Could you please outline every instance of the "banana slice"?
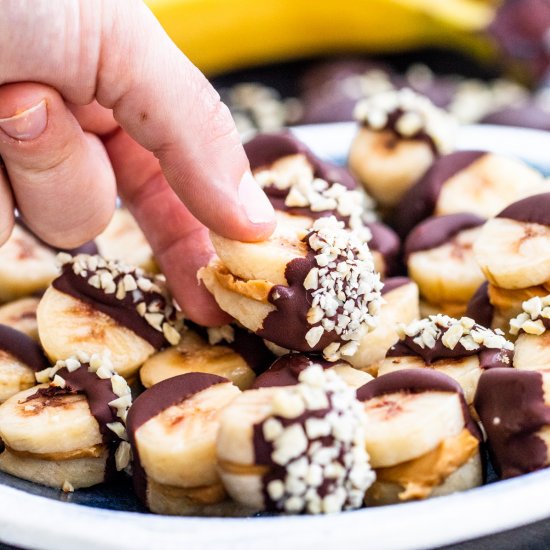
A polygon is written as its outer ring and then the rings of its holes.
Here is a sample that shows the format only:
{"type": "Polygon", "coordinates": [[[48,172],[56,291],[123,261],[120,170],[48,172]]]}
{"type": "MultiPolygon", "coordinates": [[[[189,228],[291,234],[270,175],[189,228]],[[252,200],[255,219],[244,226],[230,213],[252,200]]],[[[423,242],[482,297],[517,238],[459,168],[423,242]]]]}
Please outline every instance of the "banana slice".
{"type": "Polygon", "coordinates": [[[49,363],[39,345],[31,338],[25,334],[5,325],[0,324],[0,404],[15,394],[36,384],[35,373],[49,367],[49,363]]]}
{"type": "Polygon", "coordinates": [[[123,458],[129,449],[126,441],[125,418],[131,402],[130,390],[123,378],[115,374],[107,357],[91,356],[79,351],[78,356],[73,356],[37,373],[37,380],[52,380],[49,385],[45,383],[16,394],[0,406],[0,436],[5,445],[5,450],[0,456],[0,470],[38,483],[61,488],[66,481],[76,488],[85,487],[102,482],[113,474],[112,463],[119,472],[127,466],[129,457],[123,458]]]}
{"type": "Polygon", "coordinates": [[[360,507],[366,490],[374,479],[364,447],[364,418],[353,391],[344,384],[334,372],[324,370],[318,365],[312,365],[299,374],[300,383],[291,387],[267,388],[246,391],[222,411],[217,444],[217,452],[220,474],[225,487],[234,500],[253,509],[261,509],[291,513],[326,513],[360,507]]]}
{"type": "Polygon", "coordinates": [[[228,347],[221,345],[211,345],[206,342],[197,334],[191,330],[187,330],[183,334],[182,338],[178,346],[169,348],[154,355],[145,362],[140,370],[140,377],[143,385],[148,388],[166,379],[179,375],[191,372],[199,372],[208,373],[223,377],[229,380],[242,390],[250,388],[255,378],[254,372],[248,365],[243,357],[228,347]]]}
{"type": "Polygon", "coordinates": [[[435,304],[451,302],[456,303],[467,303],[485,279],[477,263],[472,250],[473,245],[480,234],[484,219],[472,214],[454,214],[429,218],[417,226],[408,237],[405,244],[405,251],[409,276],[418,284],[421,296],[427,301],[435,304]]]}
{"type": "Polygon", "coordinates": [[[164,509],[159,507],[163,501],[173,501],[170,508],[186,509],[190,503],[216,504],[225,500],[226,494],[221,486],[217,470],[215,443],[219,426],[219,412],[239,395],[240,390],[225,378],[205,373],[188,373],[160,382],[139,396],[131,410],[128,419],[128,429],[134,457],[134,479],[138,495],[153,512],[164,513],[164,509]],[[148,480],[155,481],[153,486],[148,480]]]}
{"type": "Polygon", "coordinates": [[[363,403],[367,418],[366,445],[373,465],[376,469],[377,479],[367,493],[365,500],[367,504],[387,504],[413,499],[426,498],[473,487],[482,483],[482,471],[479,453],[480,431],[469,415],[460,386],[449,377],[438,372],[414,369],[384,374],[358,390],[357,397],[363,403]]]}
{"type": "Polygon", "coordinates": [[[487,434],[487,440],[495,468],[500,476],[505,479],[517,476],[547,467],[550,463],[550,371],[533,371],[513,369],[492,369],[482,373],[474,403],[487,434]]]}
{"type": "Polygon", "coordinates": [[[343,381],[351,387],[357,389],[373,379],[371,375],[353,367],[345,361],[333,363],[326,361],[319,357],[296,353],[290,353],[279,358],[271,365],[267,371],[258,376],[251,388],[255,389],[269,387],[293,386],[299,383],[299,376],[301,372],[313,365],[317,365],[324,369],[329,369],[336,373],[343,381]]]}
{"type": "Polygon", "coordinates": [[[550,207],[550,193],[543,193],[514,203],[500,213],[497,217],[486,224],[474,246],[475,257],[487,279],[494,285],[506,289],[520,289],[543,284],[550,279],[550,219],[546,210],[550,207]]]}
{"type": "Polygon", "coordinates": [[[36,312],[40,299],[33,297],[19,299],[8,303],[0,307],[0,323],[11,327],[26,334],[38,342],[38,330],[36,318],[36,312]]]}
{"type": "Polygon", "coordinates": [[[426,98],[408,89],[386,91],[363,100],[355,108],[355,118],[360,122],[361,127],[351,146],[349,160],[351,170],[363,184],[369,193],[384,207],[394,207],[406,192],[430,167],[437,155],[449,152],[453,149],[455,125],[450,116],[436,107],[426,98]]]}
{"type": "Polygon", "coordinates": [[[132,377],[145,360],[158,350],[170,344],[177,344],[180,338],[175,317],[175,310],[161,278],[148,276],[140,269],[105,260],[98,256],[83,255],[66,259],[61,276],[56,279],[41,299],[37,312],[37,317],[40,340],[48,356],[54,361],[72,354],[79,349],[89,354],[100,353],[105,349],[110,350],[114,366],[118,373],[127,378],[132,377]]]}
{"type": "Polygon", "coordinates": [[[347,360],[355,367],[376,376],[379,363],[383,360],[388,350],[399,340],[398,325],[402,323],[408,324],[419,317],[418,287],[414,282],[404,277],[393,277],[385,280],[382,292],[384,300],[380,310],[380,317],[378,326],[363,337],[356,353],[347,360]]]}
{"type": "Polygon", "coordinates": [[[152,249],[134,218],[125,207],[116,209],[110,222],[106,229],[95,239],[99,250],[99,254],[108,259],[118,261],[132,265],[136,265],[145,270],[153,273],[159,271],[154,259],[152,249]]]}
{"type": "Polygon", "coordinates": [[[459,151],[439,158],[419,181],[405,194],[396,209],[394,222],[399,235],[404,237],[417,225],[426,218],[433,215],[443,215],[459,213],[472,213],[484,218],[491,218],[508,205],[525,197],[544,192],[545,182],[540,174],[520,161],[499,155],[480,151],[459,151]]]}
{"type": "Polygon", "coordinates": [[[216,261],[200,271],[199,275],[222,309],[235,317],[239,323],[263,338],[286,349],[307,352],[323,352],[327,359],[334,361],[343,356],[353,355],[363,334],[374,328],[380,303],[380,277],[374,270],[373,258],[366,244],[353,232],[348,231],[333,217],[318,219],[306,236],[297,231],[292,222],[286,221],[281,217],[277,232],[267,241],[256,243],[240,243],[225,239],[222,246],[217,238],[213,238],[214,245],[223,263],[216,261]],[[286,232],[289,238],[281,240],[280,235],[286,232]]]}

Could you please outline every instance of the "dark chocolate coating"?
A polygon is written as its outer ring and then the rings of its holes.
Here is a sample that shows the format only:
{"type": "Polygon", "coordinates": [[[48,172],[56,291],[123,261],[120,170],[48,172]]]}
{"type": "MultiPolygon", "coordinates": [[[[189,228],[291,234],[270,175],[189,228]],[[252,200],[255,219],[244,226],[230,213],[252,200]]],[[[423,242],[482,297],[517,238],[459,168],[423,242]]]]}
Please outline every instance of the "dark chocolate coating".
{"type": "Polygon", "coordinates": [[[303,154],[313,167],[314,176],[325,180],[330,183],[339,183],[350,189],[355,189],[357,185],[354,179],[346,168],[324,161],[315,156],[311,150],[288,131],[284,131],[276,133],[269,133],[259,134],[243,145],[253,171],[263,167],[267,167],[282,157],[298,154],[303,154]]]}
{"type": "Polygon", "coordinates": [[[487,153],[482,151],[459,151],[438,158],[414,186],[407,191],[397,206],[394,215],[394,226],[400,236],[405,238],[411,230],[423,220],[433,214],[443,185],[451,178],[472,164],[487,153]]]}
{"type": "Polygon", "coordinates": [[[474,319],[475,322],[483,326],[491,327],[494,315],[494,307],[489,300],[488,287],[489,282],[485,281],[477,290],[469,301],[465,315],[467,317],[474,319]]]}
{"type": "Polygon", "coordinates": [[[147,486],[147,478],[139,457],[139,448],[136,438],[136,432],[144,424],[170,407],[181,403],[196,394],[214,385],[230,381],[222,377],[207,373],[186,373],[160,382],[152,386],[135,399],[129,411],[127,419],[127,431],[133,454],[133,475],[134,487],[137,495],[145,506],[147,506],[146,490],[147,486]]]}
{"type": "Polygon", "coordinates": [[[526,223],[531,223],[550,226],[550,193],[543,193],[528,197],[511,204],[499,213],[496,218],[504,218],[526,223]]]}
{"type": "Polygon", "coordinates": [[[0,324],[0,349],[12,355],[22,363],[29,367],[36,372],[48,368],[50,364],[39,344],[29,336],[13,328],[6,325],[0,324]]]}
{"type": "Polygon", "coordinates": [[[411,283],[412,281],[407,277],[391,277],[384,280],[383,285],[382,292],[381,290],[382,295],[387,294],[391,292],[396,289],[411,283]]]}
{"type": "Polygon", "coordinates": [[[540,107],[532,102],[530,102],[520,106],[508,107],[502,110],[489,114],[482,119],[481,123],[527,128],[545,131],[550,131],[550,112],[540,107]]]}
{"type": "Polygon", "coordinates": [[[368,382],[356,391],[357,400],[364,402],[379,396],[400,392],[405,392],[414,394],[432,391],[443,392],[453,392],[459,394],[465,425],[472,435],[481,441],[482,437],[478,427],[471,417],[460,384],[445,374],[433,370],[417,369],[406,369],[385,374],[368,382]]]}
{"type": "Polygon", "coordinates": [[[412,253],[436,248],[445,244],[453,239],[456,235],[465,230],[480,226],[484,224],[486,220],[483,218],[474,214],[466,213],[459,213],[442,216],[434,216],[425,220],[415,227],[408,236],[405,242],[404,249],[406,259],[412,253]]]}
{"type": "Polygon", "coordinates": [[[56,247],[43,240],[33,232],[31,230],[26,223],[20,216],[16,216],[15,221],[21,228],[32,235],[40,244],[56,253],[61,252],[65,252],[72,255],[83,254],[87,254],[94,255],[99,253],[97,245],[93,239],[75,248],[67,249],[56,247]]]}
{"type": "MultiPolygon", "coordinates": [[[[299,353],[289,353],[279,358],[262,374],[256,379],[251,389],[256,389],[265,387],[286,386],[291,386],[299,383],[298,377],[302,371],[312,365],[319,365],[324,369],[333,367],[336,363],[331,363],[325,360],[322,356],[314,355],[307,355],[299,353]]],[[[337,364],[345,363],[345,361],[341,361],[337,364]]]]}
{"type": "Polygon", "coordinates": [[[495,467],[502,478],[506,479],[543,468],[548,465],[546,444],[535,432],[550,424],[550,407],[545,404],[542,373],[535,371],[528,371],[513,369],[493,369],[484,372],[480,378],[474,400],[475,408],[487,433],[489,445],[495,467]],[[499,419],[495,424],[495,418],[499,419]]]}
{"type": "MultiPolygon", "coordinates": [[[[71,296],[88,304],[93,308],[104,313],[123,326],[131,330],[148,342],[156,349],[160,349],[167,344],[163,333],[153,328],[136,310],[136,305],[133,301],[131,293],[127,293],[126,297],[120,301],[114,294],[106,294],[102,289],[98,289],[88,284],[87,278],[75,274],[70,263],[63,267],[61,275],[51,283],[56,290],[71,296]]],[[[164,304],[164,297],[159,294],[144,293],[144,300],[151,302],[157,300],[164,304]]]]}

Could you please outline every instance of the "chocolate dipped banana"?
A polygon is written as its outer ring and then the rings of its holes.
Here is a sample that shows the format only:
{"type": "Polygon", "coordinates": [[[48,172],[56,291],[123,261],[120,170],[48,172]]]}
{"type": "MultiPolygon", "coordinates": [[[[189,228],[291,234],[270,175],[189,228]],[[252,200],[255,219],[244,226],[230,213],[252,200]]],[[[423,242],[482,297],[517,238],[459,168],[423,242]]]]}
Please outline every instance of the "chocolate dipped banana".
{"type": "Polygon", "coordinates": [[[501,478],[506,479],[548,467],[550,463],[550,396],[548,392],[550,385],[550,371],[532,371],[513,369],[493,369],[483,373],[480,379],[474,403],[487,435],[487,440],[493,464],[501,478]]]}
{"type": "Polygon", "coordinates": [[[125,428],[126,416],[132,401],[130,389],[124,379],[115,373],[107,355],[89,355],[83,351],[35,374],[41,384],[14,395],[0,406],[0,436],[4,444],[4,449],[0,456],[0,470],[15,476],[44,485],[69,491],[99,484],[112,478],[118,472],[126,468],[130,459],[130,451],[125,428]]]}
{"type": "Polygon", "coordinates": [[[481,437],[478,427],[471,418],[460,386],[446,375],[434,371],[413,370],[385,374],[368,383],[357,391],[357,397],[363,404],[367,418],[366,447],[376,474],[376,480],[367,492],[365,502],[369,505],[388,504],[445,495],[479,486],[483,481],[483,471],[479,448],[481,437]]]}
{"type": "Polygon", "coordinates": [[[63,273],[55,279],[42,298],[37,311],[38,328],[41,343],[48,356],[54,361],[72,354],[77,348],[90,354],[102,352],[105,348],[109,350],[115,370],[126,378],[132,377],[147,358],[156,351],[180,341],[176,312],[162,276],[148,276],[143,270],[97,256],[81,255],[73,257],[65,255],[60,258],[63,273]]]}
{"type": "Polygon", "coordinates": [[[4,324],[0,324],[0,403],[4,402],[13,395],[36,384],[35,373],[48,368],[50,364],[38,343],[30,337],[23,333],[4,324]]]}
{"type": "Polygon", "coordinates": [[[261,372],[266,369],[273,360],[273,356],[267,349],[260,338],[239,327],[228,325],[219,328],[205,329],[199,327],[195,330],[189,328],[182,333],[179,344],[159,352],[151,357],[145,362],[140,370],[140,378],[143,385],[147,388],[165,379],[191,372],[202,372],[221,376],[229,380],[242,390],[249,389],[256,377],[255,372],[261,372]],[[209,339],[202,338],[201,333],[209,339]]]}
{"type": "Polygon", "coordinates": [[[443,373],[458,382],[464,391],[466,402],[471,405],[481,373],[485,370],[500,367],[511,367],[514,345],[505,338],[500,330],[493,331],[475,323],[473,319],[465,317],[456,319],[440,314],[412,322],[407,326],[400,327],[400,341],[388,351],[387,357],[380,366],[378,373],[380,375],[405,369],[429,369],[443,373]]]}
{"type": "Polygon", "coordinates": [[[217,446],[217,454],[220,474],[225,488],[234,500],[252,509],[276,512],[317,514],[337,512],[361,507],[365,492],[374,479],[365,447],[365,427],[363,413],[352,388],[348,387],[335,373],[314,364],[302,371],[297,385],[285,387],[271,387],[245,391],[221,412],[217,446]]]}
{"type": "Polygon", "coordinates": [[[474,214],[463,214],[453,214],[428,218],[415,227],[405,241],[405,256],[409,277],[418,284],[421,297],[439,311],[459,311],[464,312],[470,299],[485,279],[473,254],[473,244],[479,235],[485,220],[474,214]]]}
{"type": "Polygon", "coordinates": [[[364,240],[368,242],[374,258],[377,271],[385,275],[394,268],[400,245],[399,239],[393,230],[377,220],[373,201],[360,189],[347,170],[319,159],[302,143],[288,132],[268,134],[260,134],[244,145],[248,156],[253,174],[266,193],[275,209],[290,215],[304,217],[312,224],[314,220],[321,217],[334,216],[345,224],[346,228],[353,230],[364,240]]]}
{"type": "Polygon", "coordinates": [[[380,362],[385,358],[387,352],[399,339],[399,325],[408,324],[420,317],[419,310],[419,296],[417,284],[405,277],[392,277],[385,280],[382,290],[383,303],[380,308],[379,321],[377,327],[363,336],[355,354],[347,359],[353,366],[376,376],[380,362]]]}
{"type": "Polygon", "coordinates": [[[302,372],[313,365],[335,372],[346,384],[353,388],[359,388],[374,378],[369,374],[353,367],[347,361],[329,362],[325,360],[320,356],[308,355],[300,353],[290,353],[280,357],[263,373],[253,382],[252,389],[271,387],[292,386],[299,383],[299,377],[302,372]]]}
{"type": "Polygon", "coordinates": [[[494,218],[485,224],[474,246],[474,253],[479,266],[490,283],[502,289],[521,289],[544,284],[550,281],[550,193],[541,193],[515,202],[504,209],[494,218]]]}
{"type": "Polygon", "coordinates": [[[456,125],[453,119],[444,111],[434,106],[429,99],[405,88],[400,90],[390,90],[360,101],[355,108],[354,116],[361,126],[351,145],[348,163],[351,170],[369,193],[382,207],[391,208],[395,206],[406,192],[422,177],[439,155],[451,152],[454,148],[456,125]]]}
{"type": "Polygon", "coordinates": [[[438,158],[422,178],[404,195],[395,212],[394,225],[399,235],[404,237],[417,225],[429,216],[462,213],[475,214],[483,218],[492,218],[510,204],[528,196],[544,192],[547,187],[541,174],[521,161],[492,153],[481,151],[459,151],[438,158]]]}
{"type": "Polygon", "coordinates": [[[252,243],[234,241],[212,234],[212,241],[220,259],[199,271],[199,275],[222,309],[234,317],[241,324],[259,336],[286,349],[305,352],[322,352],[326,359],[333,360],[354,355],[364,334],[375,327],[381,300],[380,291],[382,287],[379,274],[375,272],[372,256],[366,244],[333,217],[317,219],[310,230],[286,215],[279,214],[279,224],[274,233],[266,242],[252,243]]]}
{"type": "Polygon", "coordinates": [[[128,415],[128,433],[133,453],[133,476],[135,491],[142,502],[151,512],[173,515],[230,515],[237,512],[237,507],[228,500],[217,470],[216,451],[216,439],[219,427],[221,411],[240,394],[240,390],[227,379],[208,373],[188,373],[160,382],[140,395],[135,401],[128,415]]]}

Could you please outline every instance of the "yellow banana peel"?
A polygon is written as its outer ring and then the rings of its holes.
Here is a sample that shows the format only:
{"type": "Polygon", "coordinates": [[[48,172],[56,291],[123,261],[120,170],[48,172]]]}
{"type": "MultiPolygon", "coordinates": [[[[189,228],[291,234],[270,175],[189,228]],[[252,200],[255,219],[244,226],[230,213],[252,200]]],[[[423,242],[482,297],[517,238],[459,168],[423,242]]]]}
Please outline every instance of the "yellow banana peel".
{"type": "Polygon", "coordinates": [[[492,3],[479,0],[146,0],[151,9],[172,38],[193,62],[209,75],[254,65],[318,55],[346,52],[388,52],[426,46],[442,46],[460,48],[482,55],[490,50],[489,44],[483,33],[495,13],[492,3]]]}

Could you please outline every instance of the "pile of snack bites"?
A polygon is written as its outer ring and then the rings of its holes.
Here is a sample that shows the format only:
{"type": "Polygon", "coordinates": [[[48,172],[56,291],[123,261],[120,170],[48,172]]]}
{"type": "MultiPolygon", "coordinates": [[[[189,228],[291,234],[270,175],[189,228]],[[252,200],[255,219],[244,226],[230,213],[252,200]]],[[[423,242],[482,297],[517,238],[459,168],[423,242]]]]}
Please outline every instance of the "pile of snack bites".
{"type": "Polygon", "coordinates": [[[456,125],[449,115],[411,89],[383,91],[357,104],[358,130],[350,149],[348,169],[323,161],[289,133],[260,134],[244,145],[253,173],[276,209],[278,226],[268,241],[245,243],[210,234],[217,257],[196,274],[220,306],[236,320],[230,325],[206,329],[184,319],[155,263],[149,246],[127,210],[119,209],[106,232],[80,250],[56,251],[32,235],[21,219],[0,253],[0,409],[0,471],[69,492],[131,475],[138,499],[153,513],[181,515],[252,515],[258,512],[328,513],[439,496],[483,485],[487,452],[502,479],[523,474],[548,466],[550,434],[550,260],[550,187],[541,174],[518,160],[483,151],[454,151],[456,125]]]}

